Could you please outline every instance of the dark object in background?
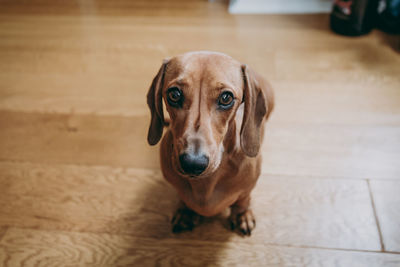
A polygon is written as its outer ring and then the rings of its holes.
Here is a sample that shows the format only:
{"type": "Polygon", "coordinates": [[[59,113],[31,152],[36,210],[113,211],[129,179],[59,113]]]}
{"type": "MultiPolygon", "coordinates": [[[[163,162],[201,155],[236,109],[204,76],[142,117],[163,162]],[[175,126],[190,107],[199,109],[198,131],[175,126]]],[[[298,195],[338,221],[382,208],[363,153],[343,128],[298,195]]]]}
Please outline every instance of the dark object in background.
{"type": "Polygon", "coordinates": [[[365,34],[371,31],[376,24],[377,12],[378,0],[335,0],[330,18],[330,24],[333,31],[340,34],[350,36],[357,36],[365,34]]]}
{"type": "Polygon", "coordinates": [[[377,25],[378,28],[385,32],[393,34],[400,34],[400,0],[380,0],[379,3],[377,11],[378,12],[377,25]]]}

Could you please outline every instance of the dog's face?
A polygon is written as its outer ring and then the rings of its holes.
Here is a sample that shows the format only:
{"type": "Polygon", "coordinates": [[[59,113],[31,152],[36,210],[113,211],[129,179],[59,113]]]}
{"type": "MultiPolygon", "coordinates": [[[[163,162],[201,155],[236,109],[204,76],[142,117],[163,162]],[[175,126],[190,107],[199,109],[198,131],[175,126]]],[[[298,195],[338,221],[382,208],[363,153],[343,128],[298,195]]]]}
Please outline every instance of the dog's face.
{"type": "Polygon", "coordinates": [[[191,175],[206,175],[215,171],[219,166],[224,150],[223,141],[228,129],[229,122],[234,118],[237,109],[242,102],[243,94],[243,81],[241,74],[240,64],[225,55],[215,54],[211,57],[201,53],[199,54],[188,54],[172,59],[168,64],[164,77],[163,99],[171,120],[170,126],[173,138],[174,150],[173,158],[176,162],[180,172],[191,175]]]}
{"type": "MultiPolygon", "coordinates": [[[[152,113],[152,122],[150,126],[148,139],[150,144],[157,143],[161,136],[164,122],[162,107],[163,101],[170,116],[170,129],[173,139],[173,152],[171,156],[177,171],[189,177],[206,176],[216,171],[221,161],[225,149],[224,141],[236,116],[236,112],[243,101],[246,84],[242,64],[223,54],[206,52],[198,52],[184,54],[165,61],[154,81],[148,95],[148,103],[152,113]]],[[[265,113],[261,106],[260,112],[261,120],[265,113]]],[[[250,113],[250,104],[244,113],[250,113]]],[[[253,94],[247,92],[248,97],[253,94]]],[[[250,135],[243,138],[252,138],[250,135]]]]}

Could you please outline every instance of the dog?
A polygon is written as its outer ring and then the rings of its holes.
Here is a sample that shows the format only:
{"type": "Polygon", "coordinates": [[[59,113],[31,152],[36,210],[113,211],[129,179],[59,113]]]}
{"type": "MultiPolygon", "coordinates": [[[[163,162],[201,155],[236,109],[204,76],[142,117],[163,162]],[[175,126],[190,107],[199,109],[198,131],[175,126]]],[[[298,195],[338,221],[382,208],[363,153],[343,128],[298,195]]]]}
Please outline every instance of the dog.
{"type": "Polygon", "coordinates": [[[191,231],[204,217],[215,216],[228,208],[232,209],[229,218],[231,229],[245,235],[250,235],[256,224],[254,215],[250,207],[250,194],[256,183],[261,171],[261,156],[259,152],[264,137],[264,126],[274,107],[274,96],[270,85],[258,74],[246,65],[242,64],[229,56],[218,52],[199,51],[186,53],[165,60],[153,80],[147,95],[147,103],[151,112],[151,120],[148,132],[148,143],[153,146],[159,142],[163,134],[164,127],[168,127],[161,141],[160,154],[161,169],[164,177],[176,190],[181,200],[180,205],[172,219],[172,232],[191,231]],[[169,122],[164,117],[163,101],[169,116],[169,122]]]}

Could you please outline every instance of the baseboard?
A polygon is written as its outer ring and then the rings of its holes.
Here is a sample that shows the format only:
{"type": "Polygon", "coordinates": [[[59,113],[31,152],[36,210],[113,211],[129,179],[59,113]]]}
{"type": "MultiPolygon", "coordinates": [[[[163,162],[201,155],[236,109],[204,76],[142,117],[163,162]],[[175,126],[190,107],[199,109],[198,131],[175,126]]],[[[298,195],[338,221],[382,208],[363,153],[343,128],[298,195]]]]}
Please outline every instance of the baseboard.
{"type": "Polygon", "coordinates": [[[328,13],[331,11],[333,0],[230,0],[229,8],[229,12],[233,14],[278,14],[290,14],[313,13],[328,13]]]}

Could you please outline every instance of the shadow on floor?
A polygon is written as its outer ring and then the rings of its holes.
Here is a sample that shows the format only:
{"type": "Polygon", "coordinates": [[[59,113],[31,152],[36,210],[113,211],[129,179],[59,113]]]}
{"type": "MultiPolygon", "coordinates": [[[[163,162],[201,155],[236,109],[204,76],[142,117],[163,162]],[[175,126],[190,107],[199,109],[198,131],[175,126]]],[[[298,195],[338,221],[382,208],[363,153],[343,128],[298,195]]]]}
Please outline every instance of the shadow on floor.
{"type": "Polygon", "coordinates": [[[178,206],[179,200],[175,191],[163,178],[160,171],[153,171],[148,177],[151,181],[146,183],[140,193],[131,204],[132,208],[132,213],[125,216],[121,216],[110,226],[125,236],[121,241],[120,247],[126,248],[121,258],[121,263],[127,261],[132,265],[151,266],[168,265],[177,266],[175,265],[191,266],[195,265],[208,266],[214,266],[223,259],[224,251],[231,237],[237,234],[228,230],[227,214],[211,218],[205,218],[201,225],[197,226],[192,232],[186,232],[178,234],[172,234],[171,220],[175,211],[178,206]]]}
{"type": "Polygon", "coordinates": [[[400,35],[393,34],[389,34],[381,31],[377,31],[377,37],[379,41],[383,44],[388,46],[395,51],[395,52],[400,53],[400,35]]]}

